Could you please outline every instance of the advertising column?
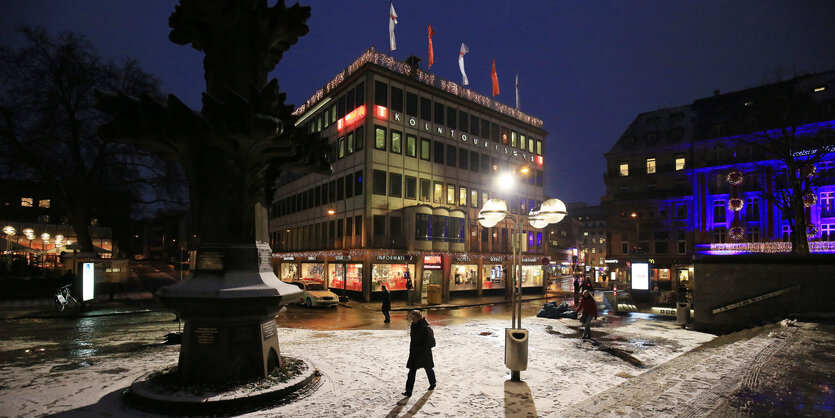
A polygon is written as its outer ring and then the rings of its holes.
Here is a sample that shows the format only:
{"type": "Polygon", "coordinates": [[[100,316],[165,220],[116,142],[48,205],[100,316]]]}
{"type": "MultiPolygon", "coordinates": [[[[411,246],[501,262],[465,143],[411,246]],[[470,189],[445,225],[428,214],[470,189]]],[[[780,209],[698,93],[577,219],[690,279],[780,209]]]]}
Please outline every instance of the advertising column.
{"type": "Polygon", "coordinates": [[[442,287],[443,275],[442,256],[438,255],[423,256],[423,276],[422,281],[423,285],[422,296],[423,302],[430,304],[440,304],[442,301],[442,287]]]}

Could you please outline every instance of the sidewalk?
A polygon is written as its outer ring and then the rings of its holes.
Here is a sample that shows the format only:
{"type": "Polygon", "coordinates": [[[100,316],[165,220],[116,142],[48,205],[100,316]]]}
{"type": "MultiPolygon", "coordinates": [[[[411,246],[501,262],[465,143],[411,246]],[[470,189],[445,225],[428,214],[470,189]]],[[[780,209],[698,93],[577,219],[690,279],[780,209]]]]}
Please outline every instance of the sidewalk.
{"type": "MultiPolygon", "coordinates": [[[[478,306],[485,306],[511,303],[511,301],[506,299],[504,295],[499,295],[495,296],[481,296],[459,297],[451,298],[448,302],[440,304],[436,304],[416,303],[409,306],[404,299],[392,300],[391,305],[391,311],[427,310],[450,309],[478,306]]],[[[523,295],[522,302],[539,301],[546,302],[550,300],[567,301],[571,303],[573,299],[570,293],[549,291],[547,294],[535,294],[523,295]]],[[[365,309],[375,311],[379,311],[381,307],[381,301],[363,302],[352,300],[340,304],[352,308],[365,309]]]]}
{"type": "Polygon", "coordinates": [[[108,295],[99,295],[95,299],[86,302],[86,307],[83,312],[79,312],[79,308],[75,306],[67,306],[63,312],[57,312],[52,299],[26,299],[0,300],[0,320],[8,320],[38,318],[92,317],[100,316],[150,312],[161,307],[158,301],[154,299],[152,294],[148,292],[127,292],[125,293],[116,293],[111,301],[108,295]]]}

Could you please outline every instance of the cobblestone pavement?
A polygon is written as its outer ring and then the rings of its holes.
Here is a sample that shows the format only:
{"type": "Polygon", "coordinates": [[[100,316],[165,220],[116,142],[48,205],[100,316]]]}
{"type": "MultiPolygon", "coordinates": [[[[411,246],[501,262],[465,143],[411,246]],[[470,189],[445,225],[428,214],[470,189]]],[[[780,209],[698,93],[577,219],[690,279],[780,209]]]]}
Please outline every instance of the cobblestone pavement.
{"type": "Polygon", "coordinates": [[[835,326],[823,324],[784,322],[745,330],[719,337],[694,350],[561,411],[560,416],[641,417],[694,417],[773,416],[832,416],[835,406],[832,383],[835,379],[835,355],[830,351],[835,343],[835,326]]]}

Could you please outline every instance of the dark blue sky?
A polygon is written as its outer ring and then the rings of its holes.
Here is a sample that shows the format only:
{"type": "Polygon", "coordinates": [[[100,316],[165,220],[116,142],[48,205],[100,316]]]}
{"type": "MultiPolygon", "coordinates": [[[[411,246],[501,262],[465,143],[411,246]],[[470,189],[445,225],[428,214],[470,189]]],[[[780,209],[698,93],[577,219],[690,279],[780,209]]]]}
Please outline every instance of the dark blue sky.
{"type": "MultiPolygon", "coordinates": [[[[443,78],[461,82],[456,57],[462,40],[471,48],[465,59],[471,89],[489,96],[491,59],[495,58],[502,93],[497,100],[514,106],[513,76],[519,72],[522,110],[543,120],[549,135],[546,139],[547,193],[568,202],[583,201],[596,205],[605,192],[602,174],[605,169],[604,156],[638,113],[690,103],[695,99],[710,96],[715,88],[725,92],[751,87],[775,80],[778,66],[797,74],[835,69],[835,1],[774,1],[768,0],[684,1],[458,1],[394,0],[398,16],[396,58],[403,59],[412,54],[420,56],[426,66],[428,23],[434,28],[435,63],[430,71],[443,78]]],[[[169,43],[167,21],[176,0],[1,0],[0,5],[0,42],[19,46],[20,40],[12,29],[19,24],[45,27],[52,32],[68,30],[84,33],[105,57],[133,56],[163,81],[163,91],[175,94],[197,110],[203,88],[202,55],[188,47],[169,43]]],[[[388,1],[311,0],[301,4],[312,6],[309,32],[287,54],[272,75],[277,78],[290,103],[298,105],[373,44],[380,51],[388,52],[388,1]]]]}

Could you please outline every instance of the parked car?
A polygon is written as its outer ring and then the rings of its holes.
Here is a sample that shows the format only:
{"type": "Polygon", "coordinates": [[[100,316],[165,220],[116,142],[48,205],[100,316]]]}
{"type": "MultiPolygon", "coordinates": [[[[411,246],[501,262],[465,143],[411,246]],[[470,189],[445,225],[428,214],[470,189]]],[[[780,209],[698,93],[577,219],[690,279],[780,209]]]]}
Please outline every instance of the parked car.
{"type": "Polygon", "coordinates": [[[292,281],[291,284],[298,286],[303,291],[298,302],[301,303],[308,307],[319,306],[323,306],[334,307],[338,305],[339,301],[338,296],[326,288],[322,282],[311,280],[292,281]]]}

